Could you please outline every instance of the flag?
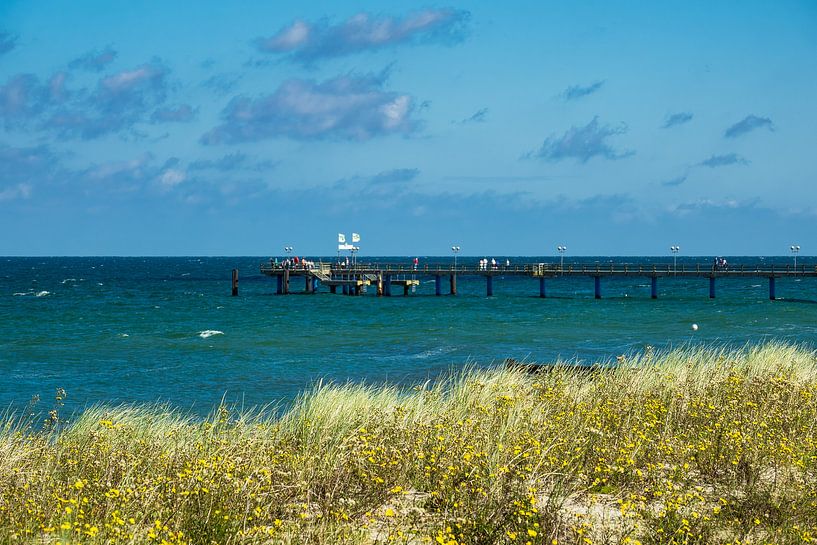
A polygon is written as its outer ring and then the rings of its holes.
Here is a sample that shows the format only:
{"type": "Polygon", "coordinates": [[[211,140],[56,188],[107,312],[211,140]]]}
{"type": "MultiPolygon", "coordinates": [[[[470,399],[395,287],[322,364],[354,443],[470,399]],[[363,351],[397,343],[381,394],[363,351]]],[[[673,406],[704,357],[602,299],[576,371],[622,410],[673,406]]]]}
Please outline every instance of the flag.
{"type": "Polygon", "coordinates": [[[345,234],[339,233],[338,236],[338,243],[341,244],[345,244],[346,240],[345,234]]]}
{"type": "Polygon", "coordinates": [[[360,235],[357,233],[352,233],[352,243],[355,243],[360,241],[360,235]]]}

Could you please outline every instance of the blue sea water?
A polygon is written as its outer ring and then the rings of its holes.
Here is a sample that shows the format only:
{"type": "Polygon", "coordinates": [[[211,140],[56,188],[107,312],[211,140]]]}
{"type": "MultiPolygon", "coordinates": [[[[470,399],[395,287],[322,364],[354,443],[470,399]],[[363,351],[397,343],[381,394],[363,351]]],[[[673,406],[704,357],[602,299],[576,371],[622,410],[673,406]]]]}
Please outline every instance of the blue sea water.
{"type": "MultiPolygon", "coordinates": [[[[434,280],[427,277],[410,297],[376,298],[373,289],[361,298],[330,294],[325,287],[314,295],[275,296],[275,280],[259,274],[260,257],[181,257],[177,258],[59,257],[51,258],[0,258],[0,407],[22,407],[36,394],[47,400],[59,386],[68,392],[66,408],[76,410],[98,403],[159,401],[204,415],[222,400],[249,406],[288,402],[319,380],[416,383],[466,365],[491,366],[507,358],[547,363],[561,357],[591,364],[652,345],[658,348],[693,343],[741,345],[775,339],[814,345],[817,340],[817,278],[777,279],[777,301],[768,301],[768,282],[763,278],[718,279],[716,300],[708,299],[708,279],[661,278],[658,300],[649,299],[649,278],[603,279],[604,299],[594,300],[592,278],[561,278],[548,281],[548,299],[539,299],[536,278],[498,277],[494,282],[494,297],[486,298],[484,279],[460,277],[457,297],[434,297],[434,280]],[[230,297],[230,269],[240,269],[240,297],[230,297]]],[[[570,263],[627,262],[634,264],[667,263],[667,258],[604,258],[574,259],[570,263]]],[[[730,258],[732,264],[790,264],[788,258],[730,258]]],[[[511,263],[558,262],[554,257],[510,257],[511,263]]],[[[370,258],[374,261],[410,263],[410,258],[370,258]]],[[[421,258],[421,262],[451,263],[447,258],[421,258]]],[[[688,258],[678,260],[679,266],[709,260],[688,258]]],[[[475,264],[477,259],[460,258],[460,264],[475,264]]],[[[292,279],[293,289],[300,289],[300,279],[292,279]]]]}

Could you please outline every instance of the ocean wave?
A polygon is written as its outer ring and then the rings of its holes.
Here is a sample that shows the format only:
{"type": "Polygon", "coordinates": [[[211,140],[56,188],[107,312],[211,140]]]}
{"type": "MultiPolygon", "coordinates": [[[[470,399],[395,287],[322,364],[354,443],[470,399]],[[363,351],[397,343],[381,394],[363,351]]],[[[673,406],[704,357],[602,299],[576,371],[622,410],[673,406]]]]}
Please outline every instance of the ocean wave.
{"type": "Polygon", "coordinates": [[[33,291],[26,292],[15,292],[11,293],[11,296],[16,297],[25,297],[29,296],[42,297],[52,294],[52,292],[46,291],[41,291],[37,292],[33,291]]]}
{"type": "Polygon", "coordinates": [[[456,351],[456,347],[439,347],[434,349],[426,350],[422,352],[414,354],[408,357],[415,359],[420,359],[422,360],[435,357],[436,356],[440,356],[456,351]]]}
{"type": "Polygon", "coordinates": [[[215,330],[204,330],[198,334],[198,336],[204,339],[208,338],[215,335],[221,335],[225,334],[221,331],[215,330]]]}
{"type": "Polygon", "coordinates": [[[76,282],[78,281],[74,278],[66,278],[60,283],[65,284],[68,282],[76,282]]]}

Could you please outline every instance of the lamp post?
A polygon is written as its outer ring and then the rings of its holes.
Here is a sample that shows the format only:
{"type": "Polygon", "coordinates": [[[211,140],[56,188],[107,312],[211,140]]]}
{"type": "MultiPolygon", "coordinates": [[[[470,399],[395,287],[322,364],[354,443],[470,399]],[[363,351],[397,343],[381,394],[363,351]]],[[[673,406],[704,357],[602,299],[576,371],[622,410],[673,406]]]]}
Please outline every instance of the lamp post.
{"type": "Polygon", "coordinates": [[[677,275],[677,255],[680,250],[680,246],[674,245],[669,248],[670,249],[673,255],[673,271],[674,275],[677,275]]]}
{"type": "Polygon", "coordinates": [[[355,268],[356,266],[356,254],[359,250],[360,248],[356,246],[354,246],[350,249],[352,256],[352,267],[355,268]]]}
{"type": "Polygon", "coordinates": [[[559,252],[560,256],[560,272],[563,272],[563,268],[564,254],[567,250],[567,246],[563,246],[559,245],[561,246],[557,246],[557,251],[559,252]]]}
{"type": "Polygon", "coordinates": [[[451,247],[452,253],[453,251],[454,263],[454,269],[456,272],[457,266],[457,255],[460,251],[461,247],[456,245],[451,247]]]}
{"type": "Polygon", "coordinates": [[[293,250],[293,247],[291,246],[285,246],[284,249],[287,255],[287,259],[289,259],[289,257],[293,250]]]}
{"type": "Polygon", "coordinates": [[[792,252],[794,260],[794,266],[795,272],[797,269],[797,256],[800,250],[800,246],[798,245],[794,245],[790,246],[790,248],[791,253],[792,252]]]}

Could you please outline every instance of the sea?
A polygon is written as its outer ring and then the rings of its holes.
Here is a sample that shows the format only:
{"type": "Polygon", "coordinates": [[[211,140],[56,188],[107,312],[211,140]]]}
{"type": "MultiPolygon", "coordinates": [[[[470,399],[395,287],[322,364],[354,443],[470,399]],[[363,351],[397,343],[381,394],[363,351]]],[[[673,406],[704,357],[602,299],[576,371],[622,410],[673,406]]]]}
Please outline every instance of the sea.
{"type": "MultiPolygon", "coordinates": [[[[640,352],[650,345],[657,350],[689,345],[744,346],[774,340],[814,346],[817,341],[817,278],[778,278],[776,301],[770,301],[766,278],[717,279],[717,297],[710,300],[708,278],[659,278],[659,298],[651,300],[649,277],[602,278],[603,299],[595,300],[592,277],[548,279],[547,298],[540,299],[538,279],[500,276],[494,280],[494,297],[487,297],[484,278],[458,277],[458,295],[436,297],[433,278],[418,277],[422,283],[408,296],[377,297],[373,286],[359,298],[332,294],[323,286],[314,294],[299,293],[303,280],[292,278],[293,295],[276,295],[276,279],[261,275],[259,267],[269,257],[0,257],[0,262],[0,409],[24,411],[34,398],[47,407],[58,389],[65,390],[64,411],[76,412],[98,404],[160,403],[197,415],[206,415],[222,402],[242,408],[271,407],[282,411],[299,395],[321,382],[414,385],[469,367],[499,366],[508,358],[531,363],[566,361],[579,365],[610,362],[618,356],[640,352]],[[240,296],[231,297],[231,269],[240,269],[240,296]]],[[[667,266],[671,257],[566,257],[565,265],[622,263],[667,266]]],[[[731,267],[792,264],[790,257],[727,257],[731,267]]],[[[504,264],[559,263],[557,256],[486,256],[504,264]]],[[[359,261],[410,264],[415,257],[360,257],[359,261]]],[[[678,257],[678,266],[710,265],[711,258],[678,257]]],[[[421,268],[426,264],[451,264],[451,258],[418,256],[421,268]]],[[[474,265],[484,256],[458,257],[459,265],[474,265]]]]}

